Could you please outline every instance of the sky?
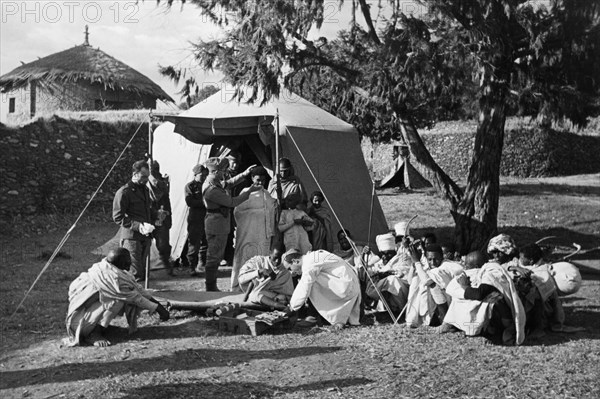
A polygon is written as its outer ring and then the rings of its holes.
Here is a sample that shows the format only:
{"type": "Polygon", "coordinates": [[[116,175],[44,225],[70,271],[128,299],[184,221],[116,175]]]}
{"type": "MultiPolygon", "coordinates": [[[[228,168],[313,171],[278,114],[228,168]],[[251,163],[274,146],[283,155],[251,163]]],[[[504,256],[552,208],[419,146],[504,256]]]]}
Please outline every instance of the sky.
{"type": "MultiPolygon", "coordinates": [[[[169,11],[162,0],[159,6],[155,0],[140,1],[130,0],[63,1],[0,0],[0,75],[7,73],[20,65],[84,43],[85,24],[89,26],[91,44],[147,76],[160,86],[179,103],[182,97],[176,93],[179,89],[173,82],[158,73],[159,65],[193,66],[190,41],[209,40],[218,36],[220,31],[190,3],[182,6],[177,1],[169,11]]],[[[350,6],[345,6],[340,10],[338,0],[326,0],[323,26],[320,31],[312,32],[316,36],[335,37],[336,31],[347,28],[350,18],[350,6]]],[[[221,76],[218,72],[202,71],[195,67],[196,80],[201,84],[220,85],[221,76]]],[[[411,0],[404,0],[403,9],[408,14],[418,11],[418,6],[411,0]]],[[[372,7],[377,8],[378,0],[369,0],[372,7]]],[[[2,105],[8,102],[7,96],[2,96],[2,105]]],[[[346,0],[345,5],[352,4],[346,0]]]]}

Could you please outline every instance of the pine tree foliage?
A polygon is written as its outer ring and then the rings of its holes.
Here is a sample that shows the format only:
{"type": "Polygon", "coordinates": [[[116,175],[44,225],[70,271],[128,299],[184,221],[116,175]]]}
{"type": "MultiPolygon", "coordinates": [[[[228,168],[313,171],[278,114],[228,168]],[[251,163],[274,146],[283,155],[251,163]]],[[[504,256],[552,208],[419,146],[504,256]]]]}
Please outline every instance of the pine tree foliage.
{"type": "MultiPolygon", "coordinates": [[[[482,247],[489,237],[496,232],[499,190],[499,169],[506,116],[515,113],[538,115],[548,120],[566,118],[583,125],[588,117],[598,114],[600,92],[600,2],[587,0],[419,0],[429,12],[418,16],[403,15],[398,0],[390,0],[388,18],[372,19],[373,5],[363,0],[352,0],[353,17],[349,27],[332,40],[310,34],[324,23],[325,0],[187,0],[224,29],[218,40],[194,43],[194,54],[200,67],[220,70],[229,84],[252,88],[252,95],[245,100],[264,103],[287,87],[358,127],[361,133],[379,140],[402,138],[407,143],[419,169],[448,201],[457,225],[457,243],[464,251],[482,247]],[[472,116],[476,112],[479,123],[467,185],[464,192],[439,168],[425,147],[416,129],[443,119],[472,116]],[[361,13],[367,23],[365,29],[356,22],[356,13],[361,13]]],[[[171,68],[167,73],[177,78],[183,72],[171,68]]]]}

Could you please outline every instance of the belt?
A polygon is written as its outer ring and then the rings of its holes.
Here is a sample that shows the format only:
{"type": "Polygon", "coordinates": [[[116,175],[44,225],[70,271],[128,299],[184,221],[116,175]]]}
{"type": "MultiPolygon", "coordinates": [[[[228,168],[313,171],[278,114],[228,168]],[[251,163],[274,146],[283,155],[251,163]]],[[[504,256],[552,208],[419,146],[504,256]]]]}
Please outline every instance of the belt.
{"type": "Polygon", "coordinates": [[[224,207],[223,208],[211,209],[207,209],[206,212],[209,213],[218,213],[222,214],[224,212],[228,212],[226,211],[230,208],[224,207]]]}

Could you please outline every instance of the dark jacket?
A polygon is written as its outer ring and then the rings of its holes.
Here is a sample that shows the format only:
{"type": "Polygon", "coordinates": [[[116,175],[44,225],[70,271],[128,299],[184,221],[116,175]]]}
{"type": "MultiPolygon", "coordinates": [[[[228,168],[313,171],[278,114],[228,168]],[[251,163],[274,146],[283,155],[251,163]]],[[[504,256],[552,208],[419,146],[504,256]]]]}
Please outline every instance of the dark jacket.
{"type": "Polygon", "coordinates": [[[188,183],[185,187],[185,201],[189,208],[189,211],[187,219],[188,224],[193,223],[200,223],[204,224],[204,220],[206,213],[206,209],[203,201],[202,190],[202,183],[194,180],[188,183]]]}
{"type": "Polygon", "coordinates": [[[120,188],[115,195],[113,202],[113,221],[120,226],[120,239],[134,239],[139,240],[151,238],[143,235],[139,232],[139,228],[142,223],[147,223],[154,224],[154,213],[149,191],[146,186],[139,185],[130,181],[120,188]]]}
{"type": "Polygon", "coordinates": [[[153,210],[157,212],[162,206],[164,210],[168,212],[167,217],[163,220],[162,226],[169,229],[172,225],[172,212],[169,193],[170,189],[168,180],[161,176],[155,177],[151,175],[149,178],[148,187],[150,191],[150,196],[152,203],[153,210]]]}

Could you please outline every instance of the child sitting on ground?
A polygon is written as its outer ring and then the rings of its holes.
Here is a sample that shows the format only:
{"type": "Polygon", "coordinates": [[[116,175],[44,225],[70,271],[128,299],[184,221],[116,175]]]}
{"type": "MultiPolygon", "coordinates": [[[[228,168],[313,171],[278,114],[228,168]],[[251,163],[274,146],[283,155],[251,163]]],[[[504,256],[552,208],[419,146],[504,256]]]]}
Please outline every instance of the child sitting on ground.
{"type": "Polygon", "coordinates": [[[287,197],[284,202],[285,209],[282,210],[278,227],[279,231],[283,233],[283,240],[286,250],[295,249],[299,250],[303,255],[312,250],[312,246],[309,239],[307,231],[312,230],[314,222],[304,211],[305,205],[302,203],[299,195],[294,194],[287,197]]]}

